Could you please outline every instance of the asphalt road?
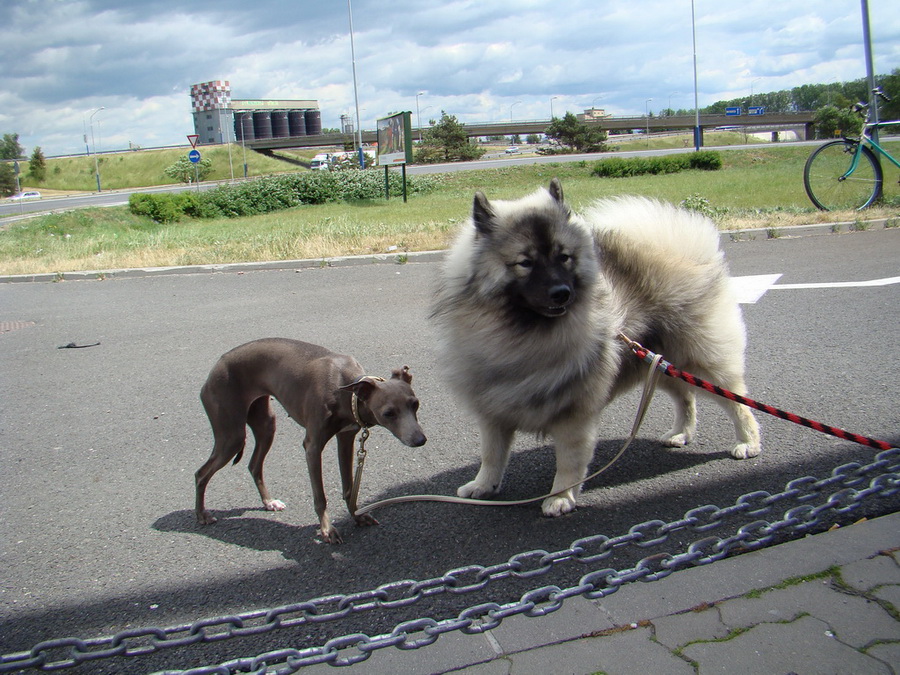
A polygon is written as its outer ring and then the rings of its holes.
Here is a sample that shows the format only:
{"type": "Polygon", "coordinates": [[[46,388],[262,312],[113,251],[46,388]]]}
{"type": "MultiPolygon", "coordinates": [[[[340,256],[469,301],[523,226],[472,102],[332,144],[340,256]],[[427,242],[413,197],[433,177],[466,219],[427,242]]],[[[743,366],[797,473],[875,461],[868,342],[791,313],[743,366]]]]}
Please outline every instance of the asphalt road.
{"type": "MultiPolygon", "coordinates": [[[[757,458],[738,462],[727,455],[733,432],[717,405],[701,400],[699,440],[684,450],[662,449],[652,440],[669,427],[671,409],[664,395],[657,396],[639,438],[619,464],[587,485],[576,513],[557,519],[543,519],[537,505],[504,509],[425,503],[392,506],[375,512],[379,528],[355,528],[340,501],[334,448],[325,449],[326,490],[345,543],[335,547],[318,541],[299,428],[284,416],[265,470],[272,493],[289,507],[280,513],[263,512],[245,463],[219,471],[210,484],[206,501],[221,522],[201,529],[193,516],[193,474],[211,452],[211,434],[197,394],[217,356],[240,343],[264,336],[296,337],[352,354],[375,376],[408,363],[422,404],[420,419],[430,441],[423,448],[407,449],[383,430],[373,430],[360,502],[411,493],[452,494],[478,470],[477,432],[440,381],[427,312],[437,261],[405,263],[356,264],[312,269],[190,274],[53,283],[0,283],[0,325],[15,329],[0,334],[0,467],[0,655],[28,648],[45,638],[107,635],[135,626],[159,626],[369,589],[397,579],[430,579],[458,566],[497,564],[522,551],[566,549],[575,539],[594,534],[618,535],[644,520],[677,520],[689,509],[706,504],[731,505],[738,496],[757,490],[781,492],[788,481],[801,476],[825,477],[841,463],[870,463],[876,452],[759,413],[765,451],[757,458]],[[71,342],[100,345],[82,349],[58,349],[71,342]]],[[[814,284],[810,287],[773,288],[744,310],[749,332],[748,386],[756,399],[853,431],[900,444],[897,408],[900,356],[897,333],[900,285],[821,287],[817,284],[885,279],[899,275],[900,229],[725,242],[733,275],[783,274],[777,285],[814,284]]],[[[337,623],[158,654],[138,664],[93,663],[74,672],[147,672],[158,668],[196,666],[285,646],[302,647],[357,630],[374,636],[408,617],[453,615],[481,599],[443,594],[402,613],[370,614],[337,623]]],[[[553,479],[551,448],[531,436],[519,436],[503,496],[512,500],[544,493],[553,479]]],[[[629,395],[609,408],[595,460],[597,466],[615,453],[630,428],[637,395],[629,395]]],[[[498,603],[545,584],[572,585],[585,570],[579,568],[490,590],[498,603]]],[[[897,500],[871,500],[847,518],[896,511],[897,500]]],[[[629,560],[614,557],[604,564],[620,570],[629,560]]]]}

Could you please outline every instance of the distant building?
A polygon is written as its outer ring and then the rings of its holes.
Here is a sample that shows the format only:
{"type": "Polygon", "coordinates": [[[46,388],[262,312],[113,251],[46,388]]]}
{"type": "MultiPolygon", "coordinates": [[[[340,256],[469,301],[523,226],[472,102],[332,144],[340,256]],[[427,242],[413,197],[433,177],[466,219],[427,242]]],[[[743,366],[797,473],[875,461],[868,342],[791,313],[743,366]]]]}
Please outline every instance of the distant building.
{"type": "Polygon", "coordinates": [[[576,116],[579,121],[583,122],[599,120],[609,116],[604,109],[593,108],[585,109],[584,113],[576,116]]]}
{"type": "Polygon", "coordinates": [[[231,89],[229,81],[217,80],[191,85],[191,96],[194,125],[194,133],[199,136],[199,144],[220,144],[261,139],[299,137],[322,134],[321,115],[317,100],[239,100],[231,98],[231,89]]]}

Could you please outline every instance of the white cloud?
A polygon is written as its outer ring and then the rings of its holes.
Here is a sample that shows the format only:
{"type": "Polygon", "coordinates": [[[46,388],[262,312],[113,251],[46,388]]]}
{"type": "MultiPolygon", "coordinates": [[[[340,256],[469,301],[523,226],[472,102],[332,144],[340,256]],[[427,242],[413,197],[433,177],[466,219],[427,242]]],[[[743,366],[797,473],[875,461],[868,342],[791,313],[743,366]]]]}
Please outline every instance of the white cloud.
{"type": "MultiPolygon", "coordinates": [[[[103,105],[107,109],[97,116],[105,148],[180,144],[192,129],[189,88],[193,83],[216,79],[230,79],[235,98],[311,98],[320,101],[325,127],[338,127],[341,114],[355,114],[346,4],[243,0],[144,0],[132,3],[110,0],[5,0],[0,7],[0,133],[17,133],[27,150],[40,144],[47,155],[82,151],[83,117],[103,105]]],[[[616,114],[642,115],[646,108],[689,107],[694,103],[690,4],[665,0],[570,0],[564,4],[547,0],[392,0],[352,0],[361,115],[365,129],[387,112],[415,109],[417,91],[424,121],[447,111],[464,122],[547,118],[552,103],[556,115],[597,104],[616,114]]],[[[865,76],[860,5],[839,0],[804,3],[778,1],[695,0],[700,105],[755,92],[773,91],[809,83],[860,79],[865,76]]],[[[877,73],[900,67],[900,17],[891,0],[869,0],[877,73]]]]}

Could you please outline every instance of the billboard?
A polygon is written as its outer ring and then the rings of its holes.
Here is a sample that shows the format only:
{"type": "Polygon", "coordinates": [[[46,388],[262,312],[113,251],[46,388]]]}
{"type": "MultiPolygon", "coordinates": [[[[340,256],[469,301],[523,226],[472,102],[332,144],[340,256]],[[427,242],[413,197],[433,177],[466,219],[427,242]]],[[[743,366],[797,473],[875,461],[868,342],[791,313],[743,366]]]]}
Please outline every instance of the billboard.
{"type": "Polygon", "coordinates": [[[412,162],[412,141],[411,112],[406,111],[383,118],[377,120],[377,140],[378,144],[377,163],[382,166],[400,165],[412,162]]]}

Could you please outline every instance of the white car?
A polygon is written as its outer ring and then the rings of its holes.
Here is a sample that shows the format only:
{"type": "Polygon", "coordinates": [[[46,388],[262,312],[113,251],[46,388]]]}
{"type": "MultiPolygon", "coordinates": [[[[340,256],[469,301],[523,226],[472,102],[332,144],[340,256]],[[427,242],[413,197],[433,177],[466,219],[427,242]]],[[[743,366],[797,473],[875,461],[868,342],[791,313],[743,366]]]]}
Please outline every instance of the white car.
{"type": "Polygon", "coordinates": [[[505,149],[505,153],[508,154],[514,154],[519,153],[519,148],[516,146],[510,146],[505,149]]]}
{"type": "Polygon", "coordinates": [[[35,199],[40,199],[41,197],[40,192],[34,191],[25,191],[7,198],[11,201],[17,201],[35,199]]]}

